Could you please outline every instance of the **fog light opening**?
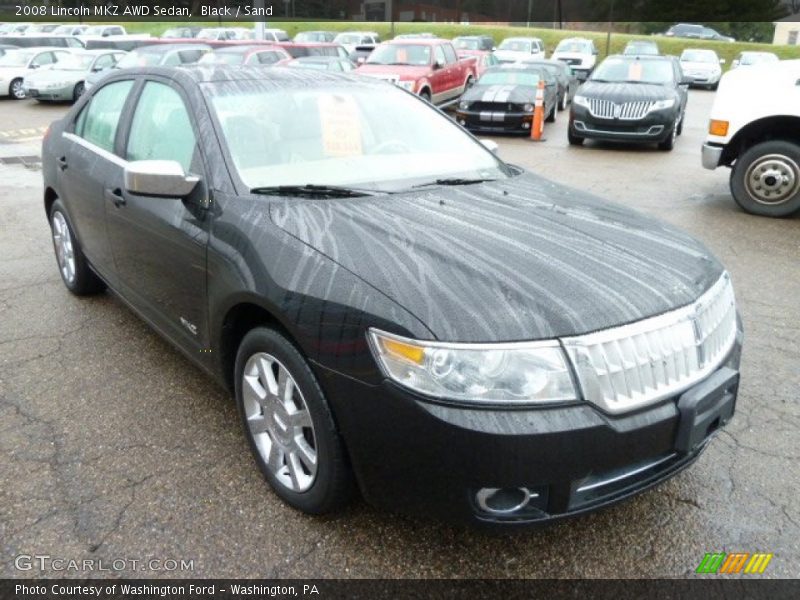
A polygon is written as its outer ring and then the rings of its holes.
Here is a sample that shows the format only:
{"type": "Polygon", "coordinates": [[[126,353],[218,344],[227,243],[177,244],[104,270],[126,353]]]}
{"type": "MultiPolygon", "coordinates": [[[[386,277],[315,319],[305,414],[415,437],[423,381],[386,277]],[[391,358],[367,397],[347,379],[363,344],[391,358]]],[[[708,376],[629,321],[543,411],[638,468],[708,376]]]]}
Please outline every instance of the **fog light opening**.
{"type": "Polygon", "coordinates": [[[706,436],[709,436],[719,428],[721,424],[721,420],[718,416],[708,427],[706,432],[706,436]]]}
{"type": "Polygon", "coordinates": [[[496,515],[508,515],[522,510],[527,507],[531,499],[538,497],[538,494],[533,494],[526,488],[521,487],[517,488],[483,488],[476,493],[476,501],[478,505],[485,513],[496,515]]]}

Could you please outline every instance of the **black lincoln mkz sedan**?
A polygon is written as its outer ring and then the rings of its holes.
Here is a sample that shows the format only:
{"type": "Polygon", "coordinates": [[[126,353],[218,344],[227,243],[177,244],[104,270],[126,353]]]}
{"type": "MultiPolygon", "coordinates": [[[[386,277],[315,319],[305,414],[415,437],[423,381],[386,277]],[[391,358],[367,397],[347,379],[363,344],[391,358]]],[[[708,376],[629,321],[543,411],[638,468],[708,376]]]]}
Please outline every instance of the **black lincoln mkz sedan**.
{"type": "Polygon", "coordinates": [[[506,164],[462,128],[417,97],[386,82],[304,69],[200,67],[122,69],[109,75],[48,130],[43,149],[44,201],[61,276],[68,290],[80,296],[109,289],[234,395],[256,462],[275,492],[293,507],[319,514],[340,507],[357,488],[371,503],[421,514],[488,524],[530,523],[577,514],[620,500],[660,482],[692,463],[734,412],[742,336],[729,274],[701,243],[672,227],[506,164]]]}
{"type": "Polygon", "coordinates": [[[678,61],[672,57],[650,56],[610,56],[597,67],[588,81],[581,86],[573,99],[568,134],[569,144],[580,145],[586,139],[633,142],[657,143],[661,150],[673,150],[677,136],[681,134],[688,95],[688,79],[684,78],[678,61]]]}

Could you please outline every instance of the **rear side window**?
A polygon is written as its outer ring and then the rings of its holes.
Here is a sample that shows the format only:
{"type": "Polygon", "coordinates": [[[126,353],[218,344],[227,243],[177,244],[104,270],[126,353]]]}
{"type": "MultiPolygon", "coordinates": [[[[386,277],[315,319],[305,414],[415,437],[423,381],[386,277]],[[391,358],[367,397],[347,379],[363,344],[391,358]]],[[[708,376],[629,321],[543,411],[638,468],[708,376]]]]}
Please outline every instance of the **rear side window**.
{"type": "Polygon", "coordinates": [[[127,160],[173,160],[179,162],[187,173],[190,169],[196,147],[196,139],[188,112],[181,96],[169,86],[155,82],[147,82],[143,90],[136,108],[131,126],[126,155],[127,160]]]}
{"type": "Polygon", "coordinates": [[[120,81],[105,86],[94,95],[88,105],[81,113],[77,121],[75,133],[87,141],[109,152],[113,152],[117,129],[121,114],[129,93],[133,85],[133,81],[120,81]]]}
{"type": "Polygon", "coordinates": [[[281,55],[276,52],[262,52],[257,55],[258,61],[261,64],[273,64],[277,62],[281,59],[281,55]]]}
{"type": "Polygon", "coordinates": [[[458,62],[458,59],[455,51],[450,43],[443,46],[445,55],[448,63],[452,64],[458,62]]]}

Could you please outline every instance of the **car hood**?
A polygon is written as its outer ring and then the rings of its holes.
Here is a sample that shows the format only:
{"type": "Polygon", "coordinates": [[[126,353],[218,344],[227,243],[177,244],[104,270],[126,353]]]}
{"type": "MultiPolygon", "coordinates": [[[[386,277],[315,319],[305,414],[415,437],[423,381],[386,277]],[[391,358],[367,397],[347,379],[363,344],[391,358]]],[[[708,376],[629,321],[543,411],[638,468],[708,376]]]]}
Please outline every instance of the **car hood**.
{"type": "Polygon", "coordinates": [[[660,222],[528,173],[507,180],[456,187],[442,187],[412,193],[341,200],[304,200],[294,198],[271,203],[271,220],[285,231],[339,264],[419,318],[440,341],[483,342],[544,339],[580,334],[639,320],[692,303],[720,277],[723,268],[703,245],[686,234],[660,222]]]}
{"type": "Polygon", "coordinates": [[[521,51],[507,50],[495,50],[494,53],[498,60],[516,61],[524,58],[528,58],[532,56],[532,54],[528,52],[521,51]]]}
{"type": "Polygon", "coordinates": [[[86,71],[60,70],[51,69],[51,70],[36,72],[25,77],[27,83],[33,82],[42,83],[57,81],[76,81],[80,80],[86,75],[86,71]]]}
{"type": "Polygon", "coordinates": [[[424,76],[430,72],[430,67],[426,65],[421,66],[403,65],[363,64],[356,69],[356,73],[385,79],[414,79],[424,76]]]}
{"type": "Polygon", "coordinates": [[[532,87],[510,84],[484,85],[476,84],[467,90],[462,97],[462,101],[471,102],[502,103],[501,104],[509,103],[522,104],[534,102],[537,89],[532,87]]]}
{"type": "Polygon", "coordinates": [[[613,83],[606,83],[589,80],[579,88],[578,93],[583,96],[616,102],[627,101],[651,101],[674,97],[676,93],[673,88],[657,84],[613,83]]]}
{"type": "Polygon", "coordinates": [[[24,67],[12,67],[0,67],[0,79],[8,79],[14,77],[20,77],[26,75],[34,71],[32,69],[28,69],[24,67]]]}
{"type": "Polygon", "coordinates": [[[681,67],[683,70],[702,71],[707,71],[712,72],[720,70],[720,65],[715,63],[703,62],[685,61],[681,61],[681,67]]]}

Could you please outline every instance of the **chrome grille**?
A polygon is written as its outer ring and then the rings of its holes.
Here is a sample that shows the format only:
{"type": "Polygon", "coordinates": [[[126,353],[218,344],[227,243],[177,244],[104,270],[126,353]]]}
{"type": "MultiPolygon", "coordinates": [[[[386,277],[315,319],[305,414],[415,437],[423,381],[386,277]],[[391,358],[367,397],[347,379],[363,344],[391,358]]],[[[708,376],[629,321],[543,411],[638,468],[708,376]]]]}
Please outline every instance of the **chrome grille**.
{"type": "Polygon", "coordinates": [[[601,118],[615,118],[627,120],[635,120],[644,118],[648,113],[653,105],[653,101],[640,101],[620,103],[615,103],[611,101],[594,98],[590,98],[590,112],[593,116],[601,118]]]}
{"type": "Polygon", "coordinates": [[[727,355],[734,343],[736,335],[736,312],[734,295],[729,275],[725,273],[716,283],[693,304],[671,312],[631,324],[563,340],[586,399],[608,412],[617,413],[641,407],[682,392],[717,368],[727,355]]]}

